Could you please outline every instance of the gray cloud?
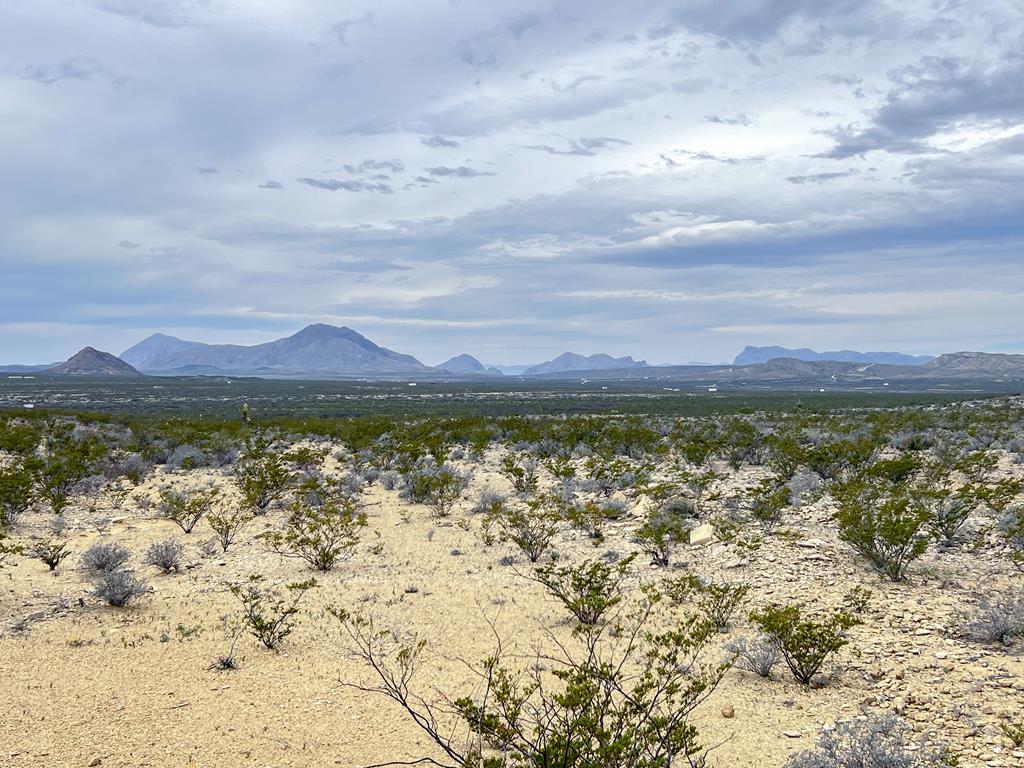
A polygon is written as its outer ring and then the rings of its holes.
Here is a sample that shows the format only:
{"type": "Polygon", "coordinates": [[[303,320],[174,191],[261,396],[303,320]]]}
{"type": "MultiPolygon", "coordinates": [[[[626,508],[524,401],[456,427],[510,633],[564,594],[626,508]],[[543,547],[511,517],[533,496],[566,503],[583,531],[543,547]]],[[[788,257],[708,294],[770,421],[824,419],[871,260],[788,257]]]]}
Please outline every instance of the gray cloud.
{"type": "Polygon", "coordinates": [[[455,148],[459,147],[461,143],[456,140],[436,135],[431,136],[420,136],[420,143],[425,146],[433,148],[455,148]]]}
{"type": "Polygon", "coordinates": [[[367,182],[352,180],[322,179],[304,177],[297,179],[300,183],[316,188],[330,191],[369,192],[388,194],[394,193],[394,188],[387,184],[367,182]]]}
{"type": "Polygon", "coordinates": [[[846,126],[835,131],[835,145],[822,156],[841,159],[862,155],[875,150],[903,153],[918,153],[926,150],[929,139],[956,123],[993,121],[1008,124],[1024,120],[1024,57],[1018,54],[994,65],[953,57],[924,56],[916,63],[899,68],[891,73],[892,87],[882,105],[873,113],[869,127],[846,126]]]}
{"type": "Polygon", "coordinates": [[[398,173],[403,171],[405,167],[404,163],[400,159],[388,160],[365,160],[356,165],[347,164],[343,166],[344,170],[351,174],[362,174],[371,171],[389,171],[393,173],[398,173]]]}
{"type": "Polygon", "coordinates": [[[425,170],[430,176],[439,177],[445,177],[468,178],[474,177],[493,176],[497,174],[487,171],[483,171],[464,166],[451,167],[447,166],[426,167],[425,170]]]}
{"type": "Polygon", "coordinates": [[[856,169],[850,169],[845,171],[829,172],[825,172],[803,175],[788,176],[785,180],[792,184],[807,184],[805,183],[819,184],[834,180],[858,175],[860,171],[856,169]]]}
{"type": "Polygon", "coordinates": [[[524,145],[524,148],[545,152],[549,154],[560,155],[595,156],[601,150],[625,146],[629,146],[629,142],[621,139],[606,137],[592,137],[569,140],[567,149],[558,149],[548,145],[524,145]]]}
{"type": "Polygon", "coordinates": [[[708,115],[704,118],[706,122],[728,125],[732,125],[749,126],[754,124],[754,119],[750,116],[744,113],[740,113],[734,116],[708,115]]]}
{"type": "Polygon", "coordinates": [[[275,180],[268,180],[258,185],[259,188],[264,189],[278,190],[284,188],[284,185],[282,183],[275,180]]]}
{"type": "Polygon", "coordinates": [[[330,30],[331,34],[335,37],[338,43],[344,46],[348,46],[348,32],[354,28],[365,26],[366,27],[372,26],[374,21],[374,13],[368,12],[359,18],[344,20],[331,25],[330,30]]]}
{"type": "Polygon", "coordinates": [[[198,14],[210,8],[210,0],[146,0],[142,2],[135,0],[100,0],[96,4],[97,9],[158,28],[180,28],[198,26],[198,14]]]}
{"type": "Polygon", "coordinates": [[[63,60],[54,65],[30,65],[23,68],[19,76],[23,79],[37,82],[48,86],[66,80],[72,80],[85,81],[100,78],[106,80],[117,88],[127,82],[127,78],[117,75],[111,70],[94,59],[87,57],[72,57],[63,60]]]}

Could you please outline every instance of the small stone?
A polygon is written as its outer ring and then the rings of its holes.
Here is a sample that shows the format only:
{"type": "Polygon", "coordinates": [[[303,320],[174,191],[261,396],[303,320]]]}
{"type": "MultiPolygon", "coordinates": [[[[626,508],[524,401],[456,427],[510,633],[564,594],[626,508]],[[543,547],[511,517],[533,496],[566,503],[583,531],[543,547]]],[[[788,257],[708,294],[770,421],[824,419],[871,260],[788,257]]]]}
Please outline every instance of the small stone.
{"type": "Polygon", "coordinates": [[[689,536],[689,542],[691,546],[701,546],[709,543],[713,540],[715,531],[714,527],[710,524],[704,524],[690,531],[689,536]]]}
{"type": "Polygon", "coordinates": [[[783,734],[786,738],[795,739],[801,738],[801,734],[796,731],[784,731],[783,734]]]}
{"type": "Polygon", "coordinates": [[[724,707],[721,711],[722,717],[728,719],[734,718],[735,714],[734,706],[729,705],[724,707]]]}
{"type": "Polygon", "coordinates": [[[94,768],[102,764],[102,758],[98,756],[94,756],[88,763],[89,768],[94,768]]]}

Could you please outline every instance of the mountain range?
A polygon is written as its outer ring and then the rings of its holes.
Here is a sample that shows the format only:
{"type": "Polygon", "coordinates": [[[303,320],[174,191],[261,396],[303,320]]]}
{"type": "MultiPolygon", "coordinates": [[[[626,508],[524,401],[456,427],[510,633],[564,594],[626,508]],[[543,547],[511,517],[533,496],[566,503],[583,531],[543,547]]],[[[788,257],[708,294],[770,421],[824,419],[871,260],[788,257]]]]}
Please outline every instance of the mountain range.
{"type": "Polygon", "coordinates": [[[646,386],[718,387],[783,389],[888,387],[917,390],[950,387],[1016,388],[1024,385],[1024,355],[959,352],[932,358],[894,353],[826,352],[778,347],[747,347],[731,365],[683,365],[649,366],[645,361],[599,354],[586,356],[568,352],[546,362],[530,366],[488,366],[470,354],[459,354],[436,366],[427,366],[415,358],[380,346],[351,329],[315,323],[286,338],[252,346],[202,343],[157,333],[124,351],[119,358],[91,347],[84,348],[66,362],[47,366],[0,366],[0,372],[12,375],[64,376],[215,375],[244,375],[271,378],[481,378],[512,374],[543,380],[579,381],[582,376],[594,381],[646,382],[646,386]],[[852,357],[852,360],[834,360],[830,357],[852,357]]]}
{"type": "Polygon", "coordinates": [[[923,365],[935,359],[931,356],[917,356],[894,352],[862,352],[846,350],[819,352],[806,348],[791,349],[778,346],[747,346],[734,358],[733,365],[747,365],[767,362],[772,359],[785,358],[807,361],[830,361],[901,365],[923,365]]]}

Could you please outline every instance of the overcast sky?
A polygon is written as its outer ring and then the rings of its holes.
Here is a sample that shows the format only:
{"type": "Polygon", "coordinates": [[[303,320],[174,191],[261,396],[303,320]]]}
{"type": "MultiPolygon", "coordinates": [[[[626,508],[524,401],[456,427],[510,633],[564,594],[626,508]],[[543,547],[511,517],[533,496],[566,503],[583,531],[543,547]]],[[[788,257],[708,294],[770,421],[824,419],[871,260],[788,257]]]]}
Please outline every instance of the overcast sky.
{"type": "Polygon", "coordinates": [[[155,330],[208,342],[256,343],[291,333],[313,321],[350,326],[383,345],[433,363],[465,351],[489,363],[535,362],[562,352],[629,354],[655,362],[728,361],[747,343],[937,353],[962,349],[1024,352],[1024,0],[743,0],[546,2],[483,0],[7,0],[0,12],[0,362],[42,363],[65,358],[86,343],[117,353],[155,330]]]}

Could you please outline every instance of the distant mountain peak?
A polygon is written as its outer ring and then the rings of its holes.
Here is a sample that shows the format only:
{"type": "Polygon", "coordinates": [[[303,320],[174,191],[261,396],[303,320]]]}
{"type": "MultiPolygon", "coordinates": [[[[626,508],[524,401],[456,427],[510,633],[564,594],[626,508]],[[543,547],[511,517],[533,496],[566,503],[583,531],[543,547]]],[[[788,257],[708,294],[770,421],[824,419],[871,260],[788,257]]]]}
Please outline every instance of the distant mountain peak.
{"type": "Polygon", "coordinates": [[[86,346],[65,362],[47,370],[46,373],[58,375],[115,376],[141,376],[142,374],[129,364],[109,353],[98,350],[90,346],[86,346]]]}
{"type": "Polygon", "coordinates": [[[227,344],[214,345],[182,340],[161,334],[154,334],[122,353],[122,358],[143,371],[186,374],[201,373],[295,376],[310,375],[321,377],[373,374],[392,374],[430,370],[415,358],[381,347],[350,328],[314,323],[285,338],[251,346],[227,344]]]}
{"type": "Polygon", "coordinates": [[[490,372],[478,359],[471,355],[464,353],[455,356],[435,367],[454,373],[485,373],[490,372]]]}
{"type": "Polygon", "coordinates": [[[603,353],[594,354],[587,356],[570,352],[566,352],[549,361],[529,367],[524,371],[524,375],[535,375],[573,371],[600,370],[606,370],[647,367],[646,361],[636,361],[630,356],[615,358],[603,353]]]}
{"type": "Polygon", "coordinates": [[[933,360],[932,356],[917,356],[894,352],[862,352],[851,350],[843,350],[819,352],[806,348],[793,349],[777,346],[746,346],[734,360],[733,365],[747,365],[765,363],[772,359],[783,358],[798,360],[807,362],[818,361],[849,362],[872,364],[911,365],[923,365],[933,360]]]}

